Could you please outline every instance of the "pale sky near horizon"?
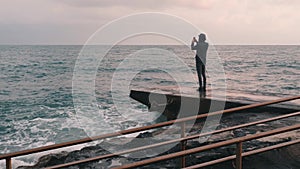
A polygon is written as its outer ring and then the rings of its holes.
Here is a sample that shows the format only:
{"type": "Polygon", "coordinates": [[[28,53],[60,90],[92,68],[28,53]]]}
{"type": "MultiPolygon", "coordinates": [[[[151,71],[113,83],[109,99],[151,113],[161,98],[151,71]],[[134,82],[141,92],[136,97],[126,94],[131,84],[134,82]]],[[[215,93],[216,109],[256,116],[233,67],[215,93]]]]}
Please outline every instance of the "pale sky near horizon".
{"type": "MultiPolygon", "coordinates": [[[[111,21],[127,15],[143,12],[160,12],[180,17],[195,25],[206,33],[211,41],[217,44],[293,44],[300,45],[300,1],[298,0],[158,0],[71,0],[0,0],[0,44],[49,44],[53,45],[60,44],[84,44],[89,37],[98,29],[111,21]]],[[[158,39],[147,37],[150,43],[154,43],[158,39]]],[[[135,43],[134,40],[129,43],[135,43]]]]}

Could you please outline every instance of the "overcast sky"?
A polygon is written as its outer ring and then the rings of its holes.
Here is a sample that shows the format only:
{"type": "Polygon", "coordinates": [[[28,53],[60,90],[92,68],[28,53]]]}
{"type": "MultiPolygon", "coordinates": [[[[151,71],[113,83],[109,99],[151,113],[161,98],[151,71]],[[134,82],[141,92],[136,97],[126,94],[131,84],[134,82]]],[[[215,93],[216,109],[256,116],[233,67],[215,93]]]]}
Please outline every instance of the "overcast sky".
{"type": "Polygon", "coordinates": [[[143,12],[161,12],[177,16],[183,18],[204,31],[215,44],[300,44],[300,0],[0,0],[0,44],[83,44],[97,29],[111,21],[127,15],[143,12]]]}

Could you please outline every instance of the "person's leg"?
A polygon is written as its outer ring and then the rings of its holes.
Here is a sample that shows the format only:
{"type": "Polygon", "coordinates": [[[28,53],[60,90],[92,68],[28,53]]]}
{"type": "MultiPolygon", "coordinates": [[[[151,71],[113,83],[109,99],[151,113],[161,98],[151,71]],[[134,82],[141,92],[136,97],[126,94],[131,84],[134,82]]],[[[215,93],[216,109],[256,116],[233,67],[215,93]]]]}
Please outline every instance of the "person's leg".
{"type": "Polygon", "coordinates": [[[201,67],[202,67],[201,74],[202,72],[203,84],[203,89],[205,92],[206,88],[206,73],[205,66],[203,63],[201,67]]]}
{"type": "Polygon", "coordinates": [[[198,78],[199,85],[199,89],[203,88],[202,87],[201,71],[201,64],[198,60],[196,56],[196,67],[198,78]]]}

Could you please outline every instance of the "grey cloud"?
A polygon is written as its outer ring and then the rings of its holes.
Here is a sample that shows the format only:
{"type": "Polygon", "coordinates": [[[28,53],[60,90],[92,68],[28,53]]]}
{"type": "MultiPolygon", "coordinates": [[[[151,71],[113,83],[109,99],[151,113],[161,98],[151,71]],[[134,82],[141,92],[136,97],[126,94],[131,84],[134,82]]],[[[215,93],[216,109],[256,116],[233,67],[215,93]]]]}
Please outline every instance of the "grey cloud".
{"type": "Polygon", "coordinates": [[[63,44],[83,44],[95,30],[95,27],[86,27],[85,25],[71,24],[63,24],[65,25],[57,24],[0,24],[0,44],[27,44],[31,45],[52,44],[58,45],[63,44]]]}
{"type": "Polygon", "coordinates": [[[196,8],[208,8],[209,6],[213,1],[201,0],[112,0],[82,0],[55,0],[55,1],[64,3],[71,6],[80,7],[103,7],[101,8],[110,7],[120,7],[137,8],[156,9],[171,8],[175,6],[177,7],[179,6],[183,7],[196,8]]]}

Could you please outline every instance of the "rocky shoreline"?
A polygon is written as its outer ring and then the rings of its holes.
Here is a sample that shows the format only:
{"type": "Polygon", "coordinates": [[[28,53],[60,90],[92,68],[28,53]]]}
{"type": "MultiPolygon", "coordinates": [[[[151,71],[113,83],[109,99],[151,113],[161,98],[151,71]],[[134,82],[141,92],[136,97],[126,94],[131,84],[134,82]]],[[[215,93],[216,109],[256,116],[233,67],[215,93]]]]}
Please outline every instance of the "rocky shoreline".
{"type": "MultiPolygon", "coordinates": [[[[34,166],[19,166],[18,169],[36,169],[45,167],[69,162],[102,155],[108,154],[107,147],[108,147],[115,152],[122,150],[113,150],[115,147],[121,147],[117,145],[126,142],[122,147],[131,148],[141,146],[138,139],[135,139],[123,137],[110,140],[104,141],[94,146],[85,147],[80,150],[69,152],[64,152],[42,156],[34,166]]],[[[243,165],[244,169],[263,169],[267,168],[278,169],[296,169],[300,168],[300,145],[296,144],[291,146],[243,158],[243,165]]],[[[233,138],[270,130],[299,123],[299,117],[293,117],[281,120],[244,128],[218,134],[212,135],[206,142],[202,143],[197,139],[187,141],[187,149],[194,148],[233,138]]],[[[125,156],[119,156],[94,162],[87,163],[76,166],[68,167],[69,169],[112,168],[118,166],[142,160],[148,158],[131,158],[140,155],[133,153],[125,156]]],[[[186,165],[189,166],[216,159],[235,154],[235,145],[232,145],[186,156],[186,165]]],[[[228,115],[222,117],[221,123],[218,125],[218,129],[267,118],[280,115],[276,113],[268,113],[258,114],[254,112],[235,113],[228,115]]],[[[243,150],[247,151],[272,145],[300,138],[300,131],[296,130],[287,134],[282,134],[261,139],[254,140],[247,142],[243,145],[243,150]]],[[[137,168],[180,168],[180,158],[174,159],[145,166],[139,167],[137,168]]],[[[153,131],[139,134],[136,138],[144,138],[148,144],[164,141],[163,139],[158,140],[154,136],[163,131],[161,128],[153,131]]],[[[226,169],[234,169],[232,161],[227,161],[213,166],[205,167],[205,169],[215,169],[219,168],[226,169]]],[[[199,121],[197,123],[192,125],[189,135],[193,135],[201,132],[201,127],[203,126],[203,122],[199,121]]],[[[181,150],[181,145],[177,144],[167,151],[158,155],[158,156],[173,153],[181,150]]],[[[175,129],[168,132],[169,135],[179,136],[180,130],[175,129]]],[[[139,152],[142,154],[148,153],[154,150],[139,152]]]]}

